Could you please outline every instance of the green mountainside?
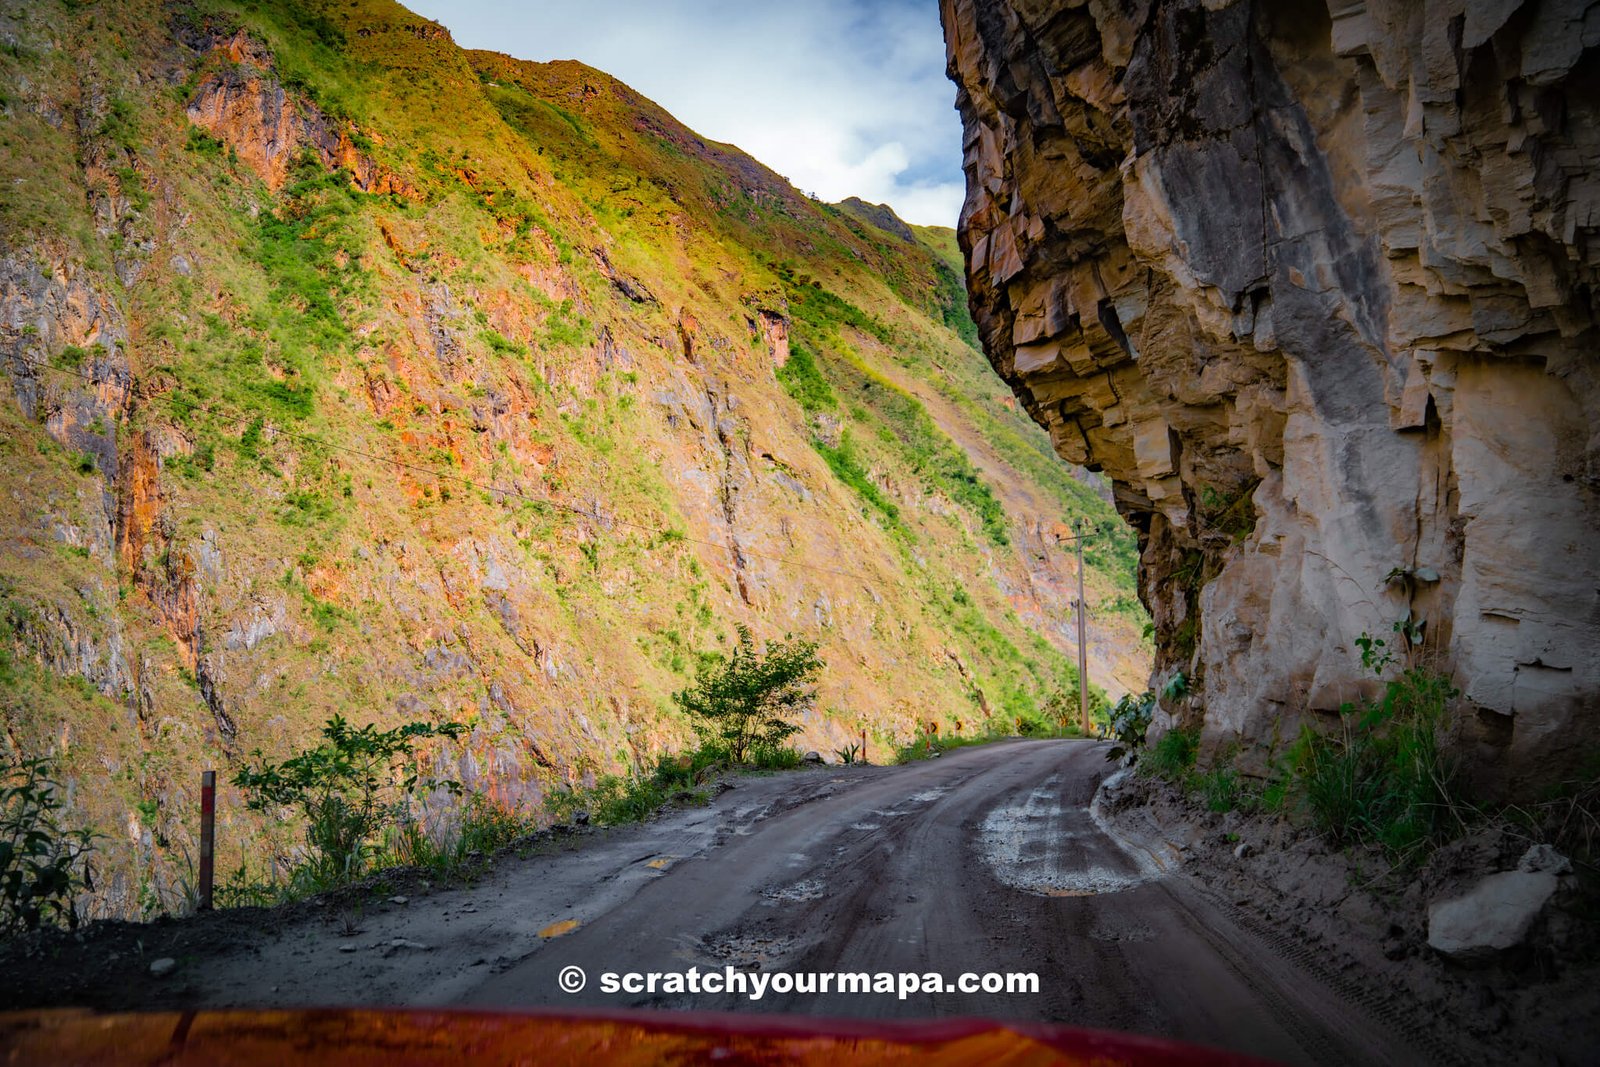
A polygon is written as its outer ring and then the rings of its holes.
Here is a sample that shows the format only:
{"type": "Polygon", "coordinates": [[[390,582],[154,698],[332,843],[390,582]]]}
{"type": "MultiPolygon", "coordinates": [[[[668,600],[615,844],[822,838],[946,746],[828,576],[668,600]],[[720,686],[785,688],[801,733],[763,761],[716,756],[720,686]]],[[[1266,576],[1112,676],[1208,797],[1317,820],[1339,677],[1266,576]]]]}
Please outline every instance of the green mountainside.
{"type": "MultiPolygon", "coordinates": [[[[704,140],[615,79],[577,63],[535,64],[458,48],[442,28],[389,2],[48,2],[0,5],[0,533],[0,679],[6,756],[55,755],[75,819],[101,833],[96,913],[136,918],[176,907],[193,865],[199,772],[302,747],[330,715],[389,725],[420,718],[468,726],[449,771],[496,803],[535,811],[550,788],[616,771],[693,740],[669,698],[744,623],[762,640],[791,633],[819,641],[827,667],[799,742],[826,753],[867,731],[875,761],[934,721],[946,732],[1041,720],[1045,697],[1075,683],[1074,563],[1062,539],[1075,518],[1106,526],[1088,547],[1091,677],[1111,696],[1145,684],[1150,653],[1134,588],[1135,543],[1099,490],[1063,464],[976,348],[953,231],[905,225],[884,207],[814,202],[734,147],[704,140]]],[[[263,819],[221,790],[219,870],[263,872],[293,856],[299,829],[263,819]]]]}

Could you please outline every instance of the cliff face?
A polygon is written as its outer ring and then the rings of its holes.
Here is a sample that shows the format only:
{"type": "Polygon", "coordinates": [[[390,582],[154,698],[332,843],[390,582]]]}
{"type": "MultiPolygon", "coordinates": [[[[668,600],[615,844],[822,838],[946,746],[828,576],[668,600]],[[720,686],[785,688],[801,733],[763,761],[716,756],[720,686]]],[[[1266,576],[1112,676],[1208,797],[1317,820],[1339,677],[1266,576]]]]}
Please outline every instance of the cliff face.
{"type": "Polygon", "coordinates": [[[1595,325],[1600,243],[1600,12],[1561,2],[1448,3],[941,0],[951,70],[964,120],[968,193],[959,230],[980,334],[992,362],[1066,459],[1110,474],[1118,508],[1141,534],[1142,594],[1157,623],[1158,677],[1184,671],[1191,695],[1172,712],[1202,719],[1209,744],[1241,742],[1257,761],[1303,717],[1336,708],[1372,684],[1352,641],[1364,632],[1393,640],[1396,620],[1423,620],[1420,656],[1452,673],[1461,692],[1458,739],[1479,765],[1518,776],[1554,776],[1594,740],[1600,720],[1600,408],[1595,325]]]}
{"type": "MultiPolygon", "coordinates": [[[[0,4],[0,758],[55,756],[74,822],[99,831],[92,915],[149,916],[179,904],[196,846],[198,771],[228,772],[257,747],[277,758],[306,744],[329,715],[386,725],[422,719],[467,725],[464,743],[432,754],[472,791],[535,814],[546,791],[640,764],[695,740],[670,698],[742,623],[762,641],[790,632],[819,641],[827,667],[799,742],[827,754],[868,732],[876,761],[932,720],[966,731],[1033,718],[1058,686],[1075,693],[1072,557],[1058,546],[1063,519],[1113,522],[1108,504],[1061,465],[973,346],[952,232],[908,228],[884,208],[816,204],[737,149],[705,141],[621,83],[578,63],[534,64],[457,48],[442,28],[384,0],[287,0],[247,5],[139,0],[120,5],[0,4]]],[[[1129,536],[1090,552],[1091,671],[1113,697],[1148,673],[1129,536]]],[[[257,879],[296,860],[301,828],[249,813],[226,783],[219,796],[219,874],[257,879]]]]}

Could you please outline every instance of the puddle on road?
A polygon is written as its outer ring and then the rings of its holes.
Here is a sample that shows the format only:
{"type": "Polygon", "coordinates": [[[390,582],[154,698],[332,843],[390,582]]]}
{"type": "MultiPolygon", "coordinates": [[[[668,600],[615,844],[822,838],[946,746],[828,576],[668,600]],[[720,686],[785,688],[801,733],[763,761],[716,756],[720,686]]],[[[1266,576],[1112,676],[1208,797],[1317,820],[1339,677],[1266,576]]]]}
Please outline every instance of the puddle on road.
{"type": "Polygon", "coordinates": [[[1151,880],[1151,874],[1130,862],[1128,871],[1108,864],[1105,852],[1120,858],[1118,845],[1073,824],[1089,821],[1087,813],[1063,809],[1053,777],[1023,798],[993,809],[983,822],[979,840],[984,857],[997,878],[1010,887],[1040,895],[1069,898],[1122,892],[1151,880]]]}
{"type": "Polygon", "coordinates": [[[769,905],[778,901],[801,902],[819,899],[825,894],[825,888],[821,880],[807,879],[782,888],[763,890],[762,895],[767,898],[769,905]]]}
{"type": "Polygon", "coordinates": [[[565,919],[549,925],[538,931],[538,937],[550,939],[562,936],[576,929],[581,925],[580,921],[573,919],[565,919]]]}
{"type": "Polygon", "coordinates": [[[648,868],[659,871],[663,871],[674,863],[680,857],[663,855],[652,859],[643,864],[648,868]]]}

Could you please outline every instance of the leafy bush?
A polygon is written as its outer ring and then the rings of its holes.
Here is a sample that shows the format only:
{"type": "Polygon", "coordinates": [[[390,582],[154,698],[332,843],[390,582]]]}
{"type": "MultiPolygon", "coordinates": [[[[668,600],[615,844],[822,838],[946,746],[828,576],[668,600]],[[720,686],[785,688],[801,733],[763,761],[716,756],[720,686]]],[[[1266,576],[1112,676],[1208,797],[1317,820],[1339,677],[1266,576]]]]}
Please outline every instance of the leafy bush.
{"type": "Polygon", "coordinates": [[[1254,796],[1243,787],[1235,771],[1230,766],[1216,766],[1206,773],[1194,776],[1193,783],[1210,811],[1221,813],[1241,807],[1253,807],[1255,800],[1254,796]]]}
{"type": "Polygon", "coordinates": [[[835,756],[842,765],[850,765],[866,762],[862,745],[853,743],[844,748],[835,750],[835,756]]]}
{"type": "Polygon", "coordinates": [[[799,750],[791,746],[781,745],[757,744],[750,749],[749,760],[754,767],[764,770],[788,770],[800,767],[804,763],[803,755],[799,750]]]}
{"type": "Polygon", "coordinates": [[[1244,540],[1254,531],[1255,513],[1251,497],[1261,481],[1257,477],[1229,493],[1208,485],[1202,486],[1199,494],[1198,509],[1200,521],[1212,530],[1224,534],[1234,543],[1244,540]]]}
{"type": "Polygon", "coordinates": [[[0,772],[0,936],[7,936],[53,923],[76,927],[75,897],[80,890],[93,888],[87,858],[94,840],[91,831],[65,829],[60,821],[59,787],[53,779],[54,766],[49,759],[24,759],[0,772]]]}
{"type": "MultiPolygon", "coordinates": [[[[1063,730],[1081,731],[1080,692],[1076,665],[1069,663],[1062,668],[1060,681],[1045,699],[1039,710],[1046,720],[1063,730]]],[[[1110,729],[1113,710],[1103,689],[1091,683],[1088,689],[1088,707],[1091,729],[1101,736],[1107,736],[1110,729]]]]}
{"type": "Polygon", "coordinates": [[[406,822],[411,799],[421,786],[443,787],[459,794],[460,784],[445,780],[424,781],[414,759],[417,741],[433,737],[459,738],[467,730],[464,725],[412,722],[383,732],[371,724],[358,730],[337,714],[322,727],[323,744],[275,765],[266,761],[258,749],[252,755],[255,762],[235,772],[233,783],[247,792],[247,806],[266,813],[276,807],[298,807],[306,819],[307,860],[292,878],[299,888],[314,891],[351,882],[364,872],[373,854],[373,839],[386,821],[406,822]]]}
{"type": "Polygon", "coordinates": [[[1183,729],[1175,728],[1167,731],[1151,746],[1141,759],[1139,766],[1142,773],[1180,783],[1185,782],[1197,759],[1199,734],[1198,729],[1183,729]]]}
{"type": "Polygon", "coordinates": [[[237,869],[221,878],[214,887],[214,904],[221,908],[248,907],[269,907],[279,902],[284,897],[283,888],[270,879],[251,875],[245,863],[241,862],[237,869]]]}
{"type": "Polygon", "coordinates": [[[1117,743],[1107,753],[1107,760],[1118,760],[1130,752],[1136,752],[1144,746],[1147,730],[1152,720],[1157,695],[1151,690],[1137,695],[1131,693],[1123,696],[1111,710],[1108,727],[1109,737],[1117,743]]]}
{"type": "Polygon", "coordinates": [[[419,820],[407,818],[386,830],[379,860],[381,866],[397,865],[427,868],[439,875],[448,877],[470,872],[481,865],[490,854],[533,831],[535,827],[530,818],[500,804],[483,794],[473,793],[459,811],[459,819],[455,824],[432,832],[419,820]]]}
{"type": "Polygon", "coordinates": [[[651,772],[603,776],[592,787],[559,789],[546,796],[545,805],[558,819],[571,821],[581,812],[586,812],[593,821],[604,826],[643,820],[672,801],[701,801],[707,795],[699,789],[717,772],[728,765],[728,751],[723,747],[712,742],[685,754],[661,756],[651,772]]]}
{"type": "Polygon", "coordinates": [[[904,764],[932,757],[952,748],[967,744],[978,743],[982,740],[1001,740],[998,735],[991,738],[942,738],[935,734],[920,730],[910,741],[896,749],[895,763],[904,764]]]}
{"type": "Polygon", "coordinates": [[[817,655],[817,643],[790,638],[770,644],[764,655],[757,653],[749,628],[739,624],[737,641],[729,657],[716,659],[701,667],[695,686],[675,693],[673,699],[692,720],[704,739],[725,748],[731,761],[741,763],[756,750],[777,751],[799,728],[784,718],[807,707],[813,696],[811,684],[824,665],[817,655]]]}
{"type": "Polygon", "coordinates": [[[509,339],[493,329],[485,329],[479,332],[480,337],[495,355],[524,357],[527,353],[527,346],[509,339]]]}
{"type": "Polygon", "coordinates": [[[121,97],[114,97],[107,102],[105,115],[97,132],[98,135],[109,139],[125,150],[131,152],[137,150],[140,145],[140,131],[134,103],[121,97]]]}
{"type": "MultiPolygon", "coordinates": [[[[1450,701],[1458,695],[1447,676],[1412,666],[1387,683],[1377,703],[1341,707],[1339,732],[1325,735],[1305,727],[1289,753],[1287,766],[1291,793],[1314,824],[1336,842],[1374,841],[1397,855],[1413,854],[1420,846],[1436,842],[1458,822],[1454,766],[1441,749],[1439,736],[1450,701]]],[[[1367,638],[1363,659],[1383,644],[1367,638]]],[[[1377,657],[1369,666],[1388,666],[1388,657],[1377,657]]]]}
{"type": "Polygon", "coordinates": [[[571,299],[562,301],[549,315],[544,326],[544,348],[579,349],[592,339],[592,325],[589,320],[576,312],[571,299]]]}
{"type": "Polygon", "coordinates": [[[220,157],[225,147],[222,141],[212,136],[203,128],[196,126],[191,126],[188,130],[184,147],[188,151],[204,156],[215,157],[220,157]]]}

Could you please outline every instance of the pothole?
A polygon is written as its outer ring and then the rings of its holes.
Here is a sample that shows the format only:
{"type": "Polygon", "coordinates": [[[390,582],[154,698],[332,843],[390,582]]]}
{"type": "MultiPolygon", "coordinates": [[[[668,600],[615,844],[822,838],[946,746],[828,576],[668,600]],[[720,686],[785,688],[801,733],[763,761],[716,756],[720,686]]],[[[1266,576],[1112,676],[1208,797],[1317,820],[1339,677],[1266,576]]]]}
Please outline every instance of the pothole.
{"type": "Polygon", "coordinates": [[[796,938],[788,936],[771,936],[740,934],[716,935],[702,939],[702,948],[710,958],[743,970],[765,969],[790,955],[797,945],[796,938]]]}

